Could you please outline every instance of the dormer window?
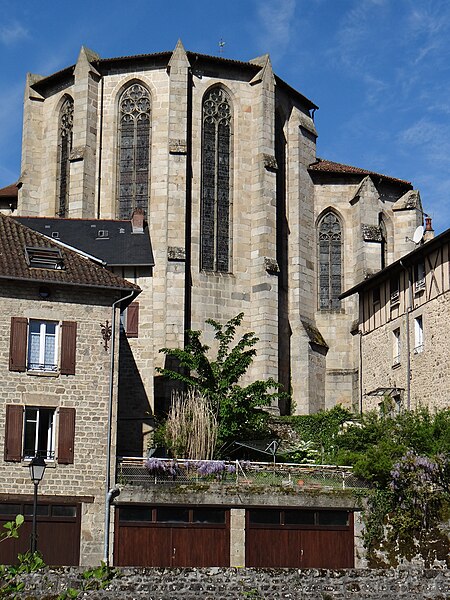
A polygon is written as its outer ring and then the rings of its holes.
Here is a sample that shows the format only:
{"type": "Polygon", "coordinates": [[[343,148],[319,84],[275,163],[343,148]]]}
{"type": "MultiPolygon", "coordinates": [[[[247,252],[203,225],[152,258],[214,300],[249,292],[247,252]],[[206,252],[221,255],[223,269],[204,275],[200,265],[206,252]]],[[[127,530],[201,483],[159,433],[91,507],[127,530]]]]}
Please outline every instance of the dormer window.
{"type": "Polygon", "coordinates": [[[31,247],[27,246],[25,248],[27,263],[32,268],[36,268],[58,270],[62,270],[65,268],[63,258],[59,248],[41,247],[31,247]]]}

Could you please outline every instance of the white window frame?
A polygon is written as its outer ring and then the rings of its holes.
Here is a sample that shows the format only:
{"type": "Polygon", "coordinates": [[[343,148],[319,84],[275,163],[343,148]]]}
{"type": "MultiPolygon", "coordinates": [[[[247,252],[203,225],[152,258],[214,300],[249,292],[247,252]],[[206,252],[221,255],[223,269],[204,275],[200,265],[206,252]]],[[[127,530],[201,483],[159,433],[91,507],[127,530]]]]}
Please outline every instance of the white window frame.
{"type": "Polygon", "coordinates": [[[55,460],[55,450],[56,412],[56,408],[31,406],[25,407],[24,414],[23,439],[23,456],[24,460],[30,460],[36,456],[40,456],[47,460],[55,460]],[[46,448],[39,449],[39,440],[45,432],[43,431],[44,426],[43,413],[44,411],[50,414],[49,423],[46,431],[47,439],[46,448]],[[29,452],[30,449],[24,447],[27,439],[27,428],[34,427],[34,447],[32,452],[29,452]],[[31,411],[36,411],[35,419],[31,417],[31,411]]]}
{"type": "Polygon", "coordinates": [[[401,354],[401,333],[400,328],[396,328],[392,331],[393,337],[393,366],[396,366],[400,364],[401,354]]]}
{"type": "Polygon", "coordinates": [[[400,283],[399,278],[392,278],[389,283],[390,289],[390,303],[393,304],[398,304],[400,299],[400,283]],[[394,288],[393,283],[396,283],[395,287],[394,288]]]}
{"type": "Polygon", "coordinates": [[[415,317],[414,322],[415,337],[414,354],[418,354],[423,352],[424,348],[423,320],[423,315],[418,315],[420,316],[415,317]]]}
{"type": "Polygon", "coordinates": [[[57,372],[58,368],[58,355],[60,326],[59,322],[36,319],[29,319],[28,326],[27,355],[27,370],[35,372],[57,372]],[[31,329],[33,324],[39,324],[39,352],[38,361],[31,360],[31,355],[32,333],[31,329]],[[47,338],[54,335],[54,344],[53,359],[51,363],[45,363],[46,345],[47,338]],[[47,332],[47,330],[50,325],[55,327],[55,333],[53,334],[47,332]]]}
{"type": "Polygon", "coordinates": [[[414,273],[415,275],[414,289],[415,293],[419,293],[425,289],[425,264],[421,261],[415,265],[414,273]]]}

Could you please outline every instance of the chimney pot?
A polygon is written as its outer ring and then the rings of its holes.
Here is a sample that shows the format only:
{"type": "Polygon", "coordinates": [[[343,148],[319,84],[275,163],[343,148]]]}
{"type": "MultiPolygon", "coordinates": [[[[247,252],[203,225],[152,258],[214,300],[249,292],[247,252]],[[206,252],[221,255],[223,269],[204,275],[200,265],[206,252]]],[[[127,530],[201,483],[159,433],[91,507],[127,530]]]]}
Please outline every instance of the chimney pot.
{"type": "Polygon", "coordinates": [[[133,212],[131,217],[132,233],[144,233],[144,218],[145,216],[143,208],[136,208],[133,212]]]}

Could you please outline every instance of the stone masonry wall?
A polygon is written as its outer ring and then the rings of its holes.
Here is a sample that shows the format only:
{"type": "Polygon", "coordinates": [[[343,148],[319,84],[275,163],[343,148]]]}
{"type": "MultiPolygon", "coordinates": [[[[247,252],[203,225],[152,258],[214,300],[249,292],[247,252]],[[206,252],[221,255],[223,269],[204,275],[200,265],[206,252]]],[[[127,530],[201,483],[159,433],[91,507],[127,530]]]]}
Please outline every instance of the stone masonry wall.
{"type": "MultiPolygon", "coordinates": [[[[83,506],[81,525],[81,564],[93,564],[101,560],[103,530],[108,403],[111,347],[105,352],[100,325],[107,320],[111,321],[111,304],[117,297],[117,292],[102,292],[98,290],[81,290],[65,286],[51,286],[51,295],[46,301],[39,297],[39,284],[3,282],[0,291],[2,310],[1,323],[3,334],[0,338],[0,364],[2,379],[2,390],[0,398],[0,440],[4,440],[5,430],[6,405],[15,405],[56,408],[56,459],[58,434],[58,409],[62,407],[76,408],[75,429],[74,464],[58,464],[57,460],[50,461],[39,490],[40,494],[47,497],[72,496],[74,501],[79,497],[90,497],[94,500],[83,506]],[[77,321],[76,375],[42,374],[8,371],[9,358],[10,318],[18,316],[59,322],[66,320],[77,321]]],[[[3,499],[9,494],[32,494],[33,490],[28,471],[28,462],[5,462],[1,451],[0,462],[0,489],[3,499]]],[[[113,432],[112,454],[115,455],[115,432],[113,432]]]]}
{"type": "MultiPolygon", "coordinates": [[[[448,409],[450,397],[450,386],[447,364],[448,353],[450,349],[448,319],[450,308],[450,292],[448,291],[421,305],[409,314],[410,346],[410,373],[411,409],[427,406],[432,409],[448,409]],[[423,351],[414,353],[414,319],[418,316],[422,316],[423,324],[423,351]]],[[[363,409],[367,410],[376,408],[381,399],[365,395],[378,387],[397,387],[405,390],[402,403],[406,404],[407,374],[407,363],[406,316],[402,315],[362,336],[362,356],[363,409]],[[393,366],[393,331],[400,327],[400,364],[393,366]]]]}
{"type": "MultiPolygon", "coordinates": [[[[403,569],[375,570],[346,570],[334,571],[320,570],[209,568],[199,569],[128,569],[121,570],[121,576],[114,579],[106,590],[84,592],[80,597],[92,600],[114,599],[119,600],[137,600],[141,598],[148,600],[236,600],[383,600],[444,600],[450,596],[450,570],[403,569]]],[[[23,576],[25,591],[17,597],[28,600],[55,600],[58,593],[70,587],[81,587],[82,581],[79,569],[49,569],[42,572],[23,576]]]]}

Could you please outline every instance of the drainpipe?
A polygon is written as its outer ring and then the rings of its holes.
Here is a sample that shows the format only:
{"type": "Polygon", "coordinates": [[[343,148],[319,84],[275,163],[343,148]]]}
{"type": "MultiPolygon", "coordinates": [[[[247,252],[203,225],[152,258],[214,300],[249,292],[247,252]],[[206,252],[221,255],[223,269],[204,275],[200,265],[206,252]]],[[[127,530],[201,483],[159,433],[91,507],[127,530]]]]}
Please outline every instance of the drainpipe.
{"type": "Polygon", "coordinates": [[[409,315],[412,309],[413,302],[412,291],[412,283],[411,270],[407,268],[404,264],[402,260],[400,260],[399,263],[401,265],[408,275],[408,304],[405,315],[406,321],[406,342],[407,364],[406,363],[407,373],[406,389],[407,397],[407,410],[409,411],[411,407],[411,386],[410,382],[411,376],[411,368],[410,345],[410,322],[409,315]]]}
{"type": "Polygon", "coordinates": [[[363,375],[362,340],[362,332],[360,329],[359,334],[359,387],[360,403],[359,410],[361,416],[363,413],[363,375]]]}
{"type": "Polygon", "coordinates": [[[113,399],[114,387],[114,365],[115,343],[116,321],[116,306],[134,296],[135,292],[133,291],[128,295],[121,298],[112,304],[111,346],[110,347],[111,354],[110,365],[109,388],[108,418],[107,425],[107,456],[106,465],[105,488],[105,514],[104,537],[104,562],[109,566],[109,540],[110,518],[110,504],[111,500],[118,492],[117,488],[110,490],[111,478],[111,439],[113,399]]]}

